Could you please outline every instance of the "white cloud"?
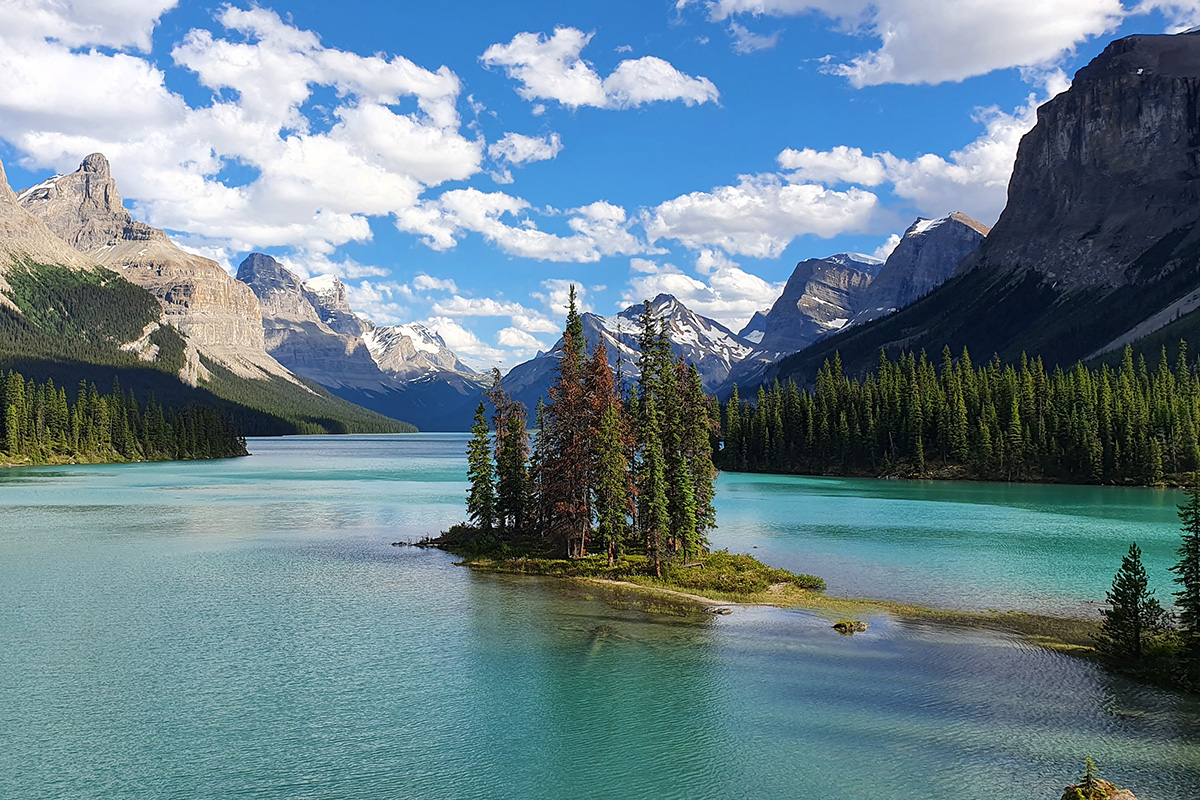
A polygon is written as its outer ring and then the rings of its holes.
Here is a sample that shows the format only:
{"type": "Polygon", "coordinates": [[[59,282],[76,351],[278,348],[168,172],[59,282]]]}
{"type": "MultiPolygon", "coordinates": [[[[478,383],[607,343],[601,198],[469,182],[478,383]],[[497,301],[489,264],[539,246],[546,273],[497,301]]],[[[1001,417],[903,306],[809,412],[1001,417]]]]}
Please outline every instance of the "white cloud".
{"type": "Polygon", "coordinates": [[[664,202],[649,212],[645,225],[651,243],[663,238],[675,240],[690,248],[719,247],[729,253],[761,258],[778,257],[796,237],[812,234],[825,238],[865,228],[878,208],[878,198],[872,193],[857,187],[836,191],[820,185],[787,183],[777,175],[743,176],[737,185],[717,187],[709,192],[695,192],[664,202]]]}
{"type": "Polygon", "coordinates": [[[1137,13],[1143,14],[1158,11],[1168,20],[1168,32],[1177,33],[1187,30],[1200,24],[1200,0],[1144,0],[1133,10],[1137,13]]]}
{"type": "Polygon", "coordinates": [[[454,280],[449,278],[443,279],[430,276],[427,274],[421,273],[414,277],[412,281],[413,288],[419,291],[442,291],[454,293],[458,293],[458,288],[454,280]]]}
{"type": "Polygon", "coordinates": [[[456,295],[450,298],[433,303],[433,313],[440,316],[457,317],[473,316],[484,317],[501,317],[527,313],[526,309],[517,302],[504,302],[489,298],[469,298],[456,295]]]}
{"type": "Polygon", "coordinates": [[[638,264],[631,264],[632,276],[621,298],[621,306],[626,307],[654,297],[661,293],[671,294],[693,311],[716,320],[735,331],[739,330],[755,312],[772,305],[781,293],[783,285],[766,281],[741,269],[738,265],[711,251],[705,251],[697,258],[697,270],[706,280],[686,274],[670,263],[657,264],[640,259],[638,264]]]}
{"type": "Polygon", "coordinates": [[[411,321],[411,310],[399,300],[410,295],[406,286],[392,282],[372,282],[364,279],[358,285],[346,284],[347,299],[352,308],[378,324],[404,324],[411,321]]]}
{"type": "Polygon", "coordinates": [[[1008,114],[994,107],[980,111],[976,117],[986,125],[980,137],[945,158],[930,153],[911,160],[901,159],[889,154],[881,156],[895,194],[912,202],[920,213],[934,218],[959,209],[989,225],[997,219],[1007,200],[1007,190],[1020,140],[1036,123],[1037,100],[1031,95],[1027,104],[1008,114]]]}
{"type": "Polygon", "coordinates": [[[0,27],[0,74],[5,74],[5,91],[0,94],[0,135],[23,153],[29,167],[72,171],[84,155],[98,151],[108,155],[125,196],[136,198],[135,213],[152,224],[189,234],[235,252],[285,246],[307,256],[326,256],[346,242],[371,240],[370,217],[411,209],[427,187],[472,176],[482,168],[484,142],[462,136],[456,106],[460,81],[446,67],[430,72],[399,56],[365,56],[325,47],[313,33],[293,27],[265,8],[222,8],[215,19],[238,39],[222,39],[205,30],[191,30],[171,51],[176,62],[217,93],[209,106],[191,106],[168,88],[165,74],[150,62],[131,54],[71,50],[66,42],[89,41],[110,45],[147,43],[160,2],[122,16],[119,0],[38,6],[58,9],[80,25],[63,24],[72,38],[50,41],[25,35],[30,8],[22,3],[13,18],[26,27],[0,27]],[[316,86],[332,87],[339,99],[327,110],[328,130],[314,131],[306,106],[316,86]],[[401,115],[392,107],[415,99],[415,110],[401,115]],[[81,33],[91,14],[104,22],[81,33]],[[225,173],[231,168],[243,178],[230,181],[225,173]]]}
{"type": "Polygon", "coordinates": [[[152,33],[162,15],[177,5],[178,0],[56,0],[52,2],[39,2],[35,0],[0,0],[0,16],[3,20],[3,37],[18,40],[35,41],[51,39],[72,48],[96,45],[120,49],[130,48],[141,51],[150,50],[152,33]]]}
{"type": "Polygon", "coordinates": [[[500,140],[488,146],[488,153],[495,161],[504,161],[515,166],[522,166],[529,163],[555,158],[562,150],[561,137],[556,132],[543,137],[534,137],[508,132],[500,140]]]}
{"type": "MultiPolygon", "coordinates": [[[[543,292],[532,292],[532,297],[541,301],[552,318],[559,320],[565,319],[569,300],[569,292],[572,285],[576,288],[576,307],[580,312],[591,311],[592,307],[586,299],[588,291],[579,281],[553,278],[542,281],[543,292]]],[[[561,324],[556,326],[556,330],[561,330],[561,324]]]]}
{"type": "Polygon", "coordinates": [[[500,192],[486,193],[474,188],[449,190],[435,200],[426,201],[397,215],[397,226],[400,230],[424,236],[426,245],[439,250],[451,249],[465,232],[478,233],[502,251],[515,256],[555,262],[594,262],[607,255],[625,255],[646,251],[648,246],[629,232],[630,225],[623,208],[600,201],[568,212],[567,226],[573,231],[572,235],[562,236],[542,231],[526,214],[532,209],[528,201],[500,192]]]}
{"type": "Polygon", "coordinates": [[[545,348],[545,344],[526,332],[514,327],[509,327],[500,330],[497,335],[497,343],[501,346],[515,348],[532,349],[536,350],[545,348]]]}
{"type": "Polygon", "coordinates": [[[815,182],[827,184],[850,183],[874,187],[886,180],[886,170],[881,160],[873,156],[865,156],[862,150],[841,145],[826,151],[817,151],[807,148],[799,151],[789,148],[780,153],[776,160],[783,169],[793,171],[788,179],[797,182],[815,182]]]}
{"type": "Polygon", "coordinates": [[[480,58],[484,65],[502,67],[510,78],[519,82],[518,94],[528,100],[554,100],[572,109],[585,106],[601,108],[630,108],[657,101],[681,100],[687,105],[718,101],[720,93],[708,78],[685,75],[664,59],[651,56],[621,61],[607,78],[602,78],[590,64],[580,57],[593,35],[570,27],[557,27],[551,36],[526,32],[517,34],[509,43],[492,44],[480,58]]]}
{"type": "Polygon", "coordinates": [[[777,31],[766,35],[753,33],[744,26],[736,22],[730,22],[729,32],[733,40],[732,46],[734,51],[740,54],[748,54],[777,47],[781,32],[777,31]]]}
{"type": "Polygon", "coordinates": [[[898,233],[893,233],[871,254],[876,258],[886,260],[896,248],[902,238],[898,233]]]}
{"type": "MultiPolygon", "coordinates": [[[[1059,60],[1081,42],[1114,30],[1130,11],[1117,0],[1007,0],[1001,3],[994,0],[711,0],[705,3],[710,20],[723,21],[738,15],[779,17],[806,14],[824,15],[838,30],[869,35],[880,42],[878,47],[845,62],[829,64],[826,70],[846,77],[855,87],[888,83],[919,84],[961,80],[1005,68],[1046,65],[1059,60]]],[[[1182,20],[1190,18],[1194,0],[1150,2],[1182,20]]],[[[700,4],[698,0],[678,0],[677,8],[700,4]]]]}

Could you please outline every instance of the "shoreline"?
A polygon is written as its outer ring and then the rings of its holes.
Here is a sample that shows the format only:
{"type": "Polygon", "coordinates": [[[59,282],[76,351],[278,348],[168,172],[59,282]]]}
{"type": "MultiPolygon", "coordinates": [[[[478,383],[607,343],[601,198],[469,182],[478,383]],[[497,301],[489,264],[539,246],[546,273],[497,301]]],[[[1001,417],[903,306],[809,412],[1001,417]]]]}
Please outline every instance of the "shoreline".
{"type": "MultiPolygon", "coordinates": [[[[730,595],[716,596],[697,594],[656,584],[649,580],[642,582],[595,577],[530,573],[522,569],[508,568],[491,560],[481,561],[447,550],[452,555],[463,560],[459,564],[476,572],[556,579],[575,586],[592,586],[641,595],[651,600],[663,600],[711,613],[720,608],[763,607],[804,611],[834,622],[850,617],[884,614],[906,622],[928,623],[949,627],[980,629],[1017,636],[1028,644],[1096,662],[1097,656],[1093,643],[1100,623],[1072,617],[1063,617],[1012,610],[983,612],[929,608],[896,601],[836,597],[805,589],[770,586],[767,591],[748,596],[730,595]]],[[[658,609],[652,602],[645,610],[653,614],[658,609]]]]}

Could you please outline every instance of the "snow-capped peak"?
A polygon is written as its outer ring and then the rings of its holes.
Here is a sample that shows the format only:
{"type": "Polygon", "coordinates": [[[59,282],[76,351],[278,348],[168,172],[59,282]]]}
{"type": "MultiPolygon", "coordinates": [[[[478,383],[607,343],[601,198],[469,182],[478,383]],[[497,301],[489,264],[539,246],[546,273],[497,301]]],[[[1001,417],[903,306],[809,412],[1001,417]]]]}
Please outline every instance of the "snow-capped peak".
{"type": "Polygon", "coordinates": [[[328,295],[337,294],[343,286],[337,276],[330,274],[322,274],[303,281],[303,287],[312,292],[321,295],[328,295]]]}

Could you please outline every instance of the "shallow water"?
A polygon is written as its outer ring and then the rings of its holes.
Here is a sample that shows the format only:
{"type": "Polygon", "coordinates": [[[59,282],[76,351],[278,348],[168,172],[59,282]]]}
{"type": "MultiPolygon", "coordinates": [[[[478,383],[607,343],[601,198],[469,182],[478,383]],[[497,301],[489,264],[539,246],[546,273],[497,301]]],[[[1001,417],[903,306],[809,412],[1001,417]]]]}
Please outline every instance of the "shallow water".
{"type": "MultiPolygon", "coordinates": [[[[469,574],[444,553],[387,546],[435,532],[462,517],[462,436],[418,436],[252,440],[253,458],[217,462],[12,470],[0,478],[0,798],[115,797],[665,797],[962,798],[965,786],[987,786],[997,796],[1055,798],[1088,754],[1117,782],[1157,800],[1195,798],[1200,781],[1200,707],[1175,695],[1132,685],[1090,665],[992,634],[872,619],[869,632],[842,638],[811,614],[743,608],[728,617],[667,617],[628,610],[561,582],[469,574]]],[[[969,607],[1040,607],[1062,601],[1083,609],[1098,585],[1101,597],[1129,534],[1137,534],[1152,572],[1172,560],[1173,496],[1148,491],[820,480],[723,475],[714,543],[825,576],[834,591],[969,607]]]]}

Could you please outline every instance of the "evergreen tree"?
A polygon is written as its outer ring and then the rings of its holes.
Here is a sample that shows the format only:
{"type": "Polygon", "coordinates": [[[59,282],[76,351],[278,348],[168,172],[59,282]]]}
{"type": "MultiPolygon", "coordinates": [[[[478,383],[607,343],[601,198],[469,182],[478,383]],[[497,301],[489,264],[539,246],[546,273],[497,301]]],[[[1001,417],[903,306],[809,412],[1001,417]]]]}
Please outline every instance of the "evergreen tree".
{"type": "Polygon", "coordinates": [[[1103,620],[1097,648],[1114,658],[1140,661],[1143,656],[1147,637],[1162,630],[1165,622],[1165,615],[1152,590],[1148,590],[1148,579],[1141,560],[1141,552],[1135,542],[1130,547],[1107,595],[1109,607],[1101,610],[1103,620]]]}
{"type": "Polygon", "coordinates": [[[558,361],[556,379],[550,390],[551,400],[548,413],[550,449],[546,459],[546,483],[544,488],[552,515],[551,524],[552,533],[569,558],[581,558],[586,553],[586,542],[591,524],[590,497],[591,493],[592,451],[588,436],[591,424],[583,383],[585,370],[583,329],[577,306],[575,287],[570,287],[562,352],[558,361]]]}
{"type": "Polygon", "coordinates": [[[1200,474],[1193,474],[1192,484],[1189,488],[1187,502],[1179,507],[1179,515],[1182,525],[1182,542],[1178,552],[1180,557],[1178,563],[1171,568],[1175,575],[1174,581],[1180,588],[1174,593],[1183,647],[1183,668],[1185,675],[1193,681],[1200,682],[1200,474]]]}
{"type": "Polygon", "coordinates": [[[484,403],[481,402],[477,408],[471,432],[472,437],[468,445],[468,478],[470,485],[468,492],[467,511],[471,522],[481,529],[488,530],[494,527],[496,520],[496,500],[495,477],[492,458],[492,445],[490,439],[490,428],[487,421],[484,403]]]}
{"type": "Polygon", "coordinates": [[[613,565],[622,552],[627,538],[628,526],[629,489],[628,464],[625,453],[625,437],[619,409],[616,405],[610,405],[602,413],[595,443],[597,457],[594,484],[594,506],[597,518],[596,537],[599,543],[607,551],[609,567],[613,565]]]}

